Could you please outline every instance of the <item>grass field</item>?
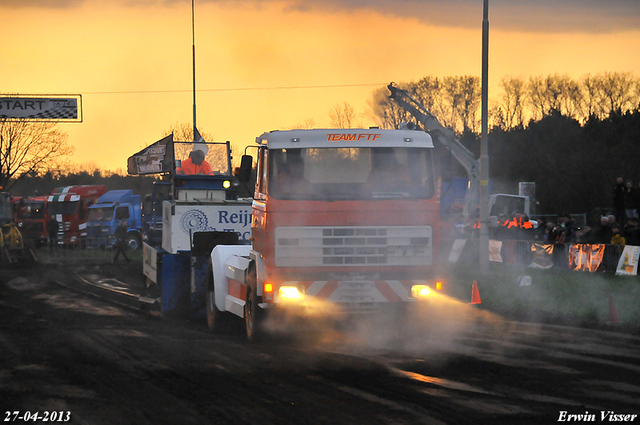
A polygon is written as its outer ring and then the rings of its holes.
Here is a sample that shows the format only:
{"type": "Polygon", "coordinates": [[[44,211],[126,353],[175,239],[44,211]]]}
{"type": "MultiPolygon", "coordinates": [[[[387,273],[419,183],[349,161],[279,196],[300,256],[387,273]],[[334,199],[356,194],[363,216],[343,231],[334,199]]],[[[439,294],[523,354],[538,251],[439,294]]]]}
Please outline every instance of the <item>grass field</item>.
{"type": "Polygon", "coordinates": [[[640,334],[640,276],[617,276],[612,273],[594,273],[557,269],[540,269],[492,264],[487,276],[480,275],[477,264],[451,266],[446,274],[449,278],[449,293],[453,296],[467,302],[471,300],[472,281],[477,281],[481,302],[479,307],[505,317],[520,320],[592,327],[613,327],[640,334]],[[527,281],[526,276],[530,277],[530,286],[521,286],[522,281],[527,281]],[[609,322],[616,318],[616,312],[619,321],[616,325],[609,322]]]}

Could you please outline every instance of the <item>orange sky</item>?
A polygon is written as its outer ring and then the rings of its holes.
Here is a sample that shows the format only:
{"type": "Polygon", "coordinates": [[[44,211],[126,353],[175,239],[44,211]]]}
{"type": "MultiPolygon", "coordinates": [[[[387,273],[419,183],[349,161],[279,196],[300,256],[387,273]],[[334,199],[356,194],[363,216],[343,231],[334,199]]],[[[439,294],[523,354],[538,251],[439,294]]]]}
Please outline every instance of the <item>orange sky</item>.
{"type": "MultiPolygon", "coordinates": [[[[213,135],[217,141],[231,140],[237,155],[262,132],[291,126],[312,118],[318,127],[329,126],[329,109],[348,101],[362,117],[366,126],[375,124],[367,114],[367,103],[378,84],[414,80],[426,76],[481,75],[481,0],[459,13],[459,26],[455,10],[437,9],[447,26],[439,26],[421,14],[390,15],[384,10],[401,3],[379,0],[366,10],[353,8],[348,1],[320,3],[296,1],[294,5],[273,1],[220,2],[196,0],[197,122],[201,131],[213,135]]],[[[92,162],[104,169],[125,169],[127,157],[156,140],[172,125],[192,122],[191,1],[178,1],[4,0],[0,4],[0,24],[5,38],[0,52],[0,93],[41,94],[82,94],[84,123],[60,123],[76,150],[71,160],[77,163],[92,162]],[[28,7],[8,6],[13,3],[28,7]]],[[[505,75],[545,75],[559,73],[577,77],[611,71],[639,73],[640,67],[640,19],[634,24],[616,16],[592,22],[599,10],[587,10],[590,16],[556,16],[529,8],[519,11],[498,2],[495,14],[490,13],[490,98],[498,95],[497,82],[505,75]],[[517,20],[530,15],[531,19],[517,25],[517,20]]],[[[639,8],[625,0],[618,1],[637,14],[639,8]]]]}

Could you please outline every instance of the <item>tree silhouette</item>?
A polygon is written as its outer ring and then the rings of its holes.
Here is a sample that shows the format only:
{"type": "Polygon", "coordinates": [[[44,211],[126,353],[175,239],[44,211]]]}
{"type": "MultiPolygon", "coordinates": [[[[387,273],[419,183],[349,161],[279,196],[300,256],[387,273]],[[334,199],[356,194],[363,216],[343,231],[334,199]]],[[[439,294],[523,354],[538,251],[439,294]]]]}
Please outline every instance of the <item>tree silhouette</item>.
{"type": "MultiPolygon", "coordinates": [[[[640,137],[640,113],[638,99],[640,86],[638,79],[628,74],[609,73],[592,76],[588,75],[576,80],[557,74],[544,77],[505,77],[501,82],[502,94],[498,101],[493,103],[490,142],[491,179],[493,183],[493,192],[518,193],[518,182],[535,182],[539,214],[586,213],[590,218],[606,212],[611,206],[611,189],[616,177],[621,174],[637,186],[640,179],[640,159],[637,154],[640,137]]],[[[433,113],[443,124],[454,130],[459,140],[478,156],[479,138],[472,125],[476,108],[473,95],[475,89],[473,84],[464,84],[464,77],[444,79],[426,77],[418,81],[398,84],[433,113]]],[[[399,122],[416,121],[388,98],[388,91],[381,89],[375,91],[372,112],[386,128],[395,128],[399,122]]],[[[464,177],[464,170],[455,166],[456,175],[464,177]]]]}
{"type": "Polygon", "coordinates": [[[12,120],[0,119],[0,185],[4,190],[8,190],[19,180],[27,176],[34,176],[54,170],[64,165],[65,157],[73,153],[73,147],[67,144],[68,135],[58,128],[57,123],[47,122],[40,122],[25,120],[12,120]]]}
{"type": "Polygon", "coordinates": [[[362,127],[362,120],[358,120],[353,107],[348,102],[344,102],[343,105],[338,104],[333,107],[329,112],[330,122],[331,127],[336,128],[341,128],[346,129],[353,128],[362,127]]]}
{"type": "Polygon", "coordinates": [[[499,104],[504,117],[504,128],[511,129],[524,126],[525,89],[525,83],[523,77],[514,77],[510,76],[502,79],[501,78],[500,85],[504,93],[499,104]]]}

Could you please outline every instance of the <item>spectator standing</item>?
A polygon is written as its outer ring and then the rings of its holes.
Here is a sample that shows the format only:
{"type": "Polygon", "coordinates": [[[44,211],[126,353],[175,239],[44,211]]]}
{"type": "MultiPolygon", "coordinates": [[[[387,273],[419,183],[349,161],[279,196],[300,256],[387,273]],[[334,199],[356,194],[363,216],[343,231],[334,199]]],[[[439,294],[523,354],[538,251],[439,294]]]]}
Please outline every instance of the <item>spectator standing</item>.
{"type": "Polygon", "coordinates": [[[563,226],[558,224],[554,226],[553,227],[549,233],[549,242],[552,243],[557,244],[561,244],[565,243],[565,236],[566,238],[565,230],[563,226]]]}
{"type": "Polygon", "coordinates": [[[538,218],[537,222],[537,226],[533,231],[533,241],[536,242],[545,242],[545,239],[547,227],[547,221],[543,218],[538,218]]]}
{"type": "Polygon", "coordinates": [[[542,241],[546,243],[554,243],[555,239],[555,234],[553,230],[555,226],[553,221],[551,220],[550,220],[545,223],[545,228],[544,232],[543,239],[542,241]]]}
{"type": "Polygon", "coordinates": [[[577,227],[574,232],[573,235],[571,242],[575,244],[582,244],[586,243],[586,238],[582,228],[577,227]]]}
{"type": "Polygon", "coordinates": [[[639,245],[638,232],[638,218],[632,217],[627,220],[627,223],[623,229],[622,234],[625,240],[626,245],[637,246],[639,245]]]}
{"type": "Polygon", "coordinates": [[[612,229],[613,227],[617,227],[620,229],[621,227],[619,223],[618,221],[617,223],[615,216],[611,214],[610,213],[607,217],[609,228],[612,229]]]}
{"type": "Polygon", "coordinates": [[[583,229],[582,227],[581,243],[589,244],[592,243],[593,239],[593,235],[591,227],[587,225],[585,225],[583,229]]]}
{"type": "Polygon", "coordinates": [[[638,217],[636,206],[637,196],[637,191],[638,189],[634,187],[631,180],[627,180],[625,188],[625,205],[626,219],[638,217]]]}
{"type": "Polygon", "coordinates": [[[612,230],[613,235],[610,242],[613,245],[617,245],[623,247],[625,246],[626,242],[624,237],[620,234],[620,230],[616,227],[615,226],[612,230]]]}
{"type": "Polygon", "coordinates": [[[567,242],[573,240],[575,229],[576,229],[575,220],[571,218],[570,214],[564,214],[562,217],[562,226],[564,227],[565,231],[565,239],[567,242]]]}
{"type": "Polygon", "coordinates": [[[602,216],[599,225],[592,231],[593,235],[592,242],[598,244],[609,244],[612,236],[611,229],[608,218],[606,216],[602,216]]]}
{"type": "Polygon", "coordinates": [[[617,177],[616,184],[613,190],[613,213],[617,222],[623,227],[625,223],[625,186],[624,182],[623,177],[617,177]]]}
{"type": "Polygon", "coordinates": [[[521,230],[520,232],[522,240],[532,240],[533,238],[535,229],[533,224],[530,220],[528,216],[529,215],[523,214],[521,217],[521,227],[520,225],[521,230]]]}
{"type": "Polygon", "coordinates": [[[502,214],[499,214],[497,220],[497,226],[491,229],[492,238],[496,240],[504,240],[507,228],[507,224],[508,224],[506,215],[502,214]]]}
{"type": "Polygon", "coordinates": [[[58,240],[59,224],[55,217],[53,214],[46,224],[46,228],[48,237],[49,250],[53,250],[57,244],[58,240]]]}
{"type": "Polygon", "coordinates": [[[127,219],[121,221],[120,225],[116,229],[114,233],[114,237],[116,238],[116,252],[114,258],[112,262],[115,264],[120,254],[122,254],[128,265],[131,260],[127,257],[126,253],[127,245],[126,241],[127,229],[127,219]]]}

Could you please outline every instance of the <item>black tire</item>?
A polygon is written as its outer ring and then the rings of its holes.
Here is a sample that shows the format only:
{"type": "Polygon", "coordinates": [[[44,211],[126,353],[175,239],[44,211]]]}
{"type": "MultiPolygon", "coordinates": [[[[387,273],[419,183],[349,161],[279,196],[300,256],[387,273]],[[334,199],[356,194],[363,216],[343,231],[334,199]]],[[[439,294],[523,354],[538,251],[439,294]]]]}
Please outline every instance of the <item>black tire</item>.
{"type": "Polygon", "coordinates": [[[125,240],[129,250],[134,251],[140,249],[142,245],[141,244],[141,238],[139,234],[135,233],[128,233],[125,240]]]}
{"type": "Polygon", "coordinates": [[[206,308],[207,324],[210,331],[215,331],[219,316],[220,312],[216,306],[215,301],[215,286],[213,274],[213,269],[211,260],[209,260],[209,264],[207,273],[206,290],[206,308]]]}
{"type": "Polygon", "coordinates": [[[247,274],[247,290],[246,301],[244,310],[245,320],[245,324],[247,339],[251,342],[260,340],[264,336],[263,323],[263,315],[258,304],[256,271],[255,264],[252,263],[249,267],[247,274]]]}

